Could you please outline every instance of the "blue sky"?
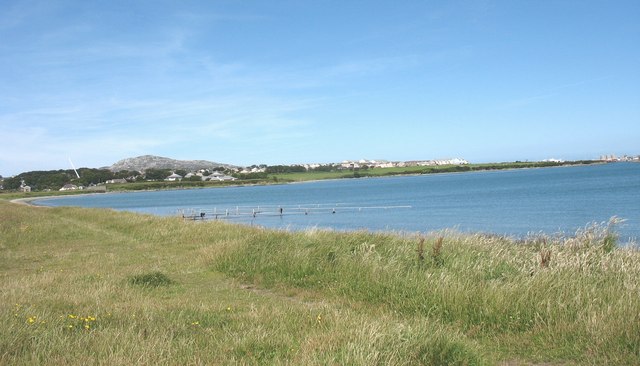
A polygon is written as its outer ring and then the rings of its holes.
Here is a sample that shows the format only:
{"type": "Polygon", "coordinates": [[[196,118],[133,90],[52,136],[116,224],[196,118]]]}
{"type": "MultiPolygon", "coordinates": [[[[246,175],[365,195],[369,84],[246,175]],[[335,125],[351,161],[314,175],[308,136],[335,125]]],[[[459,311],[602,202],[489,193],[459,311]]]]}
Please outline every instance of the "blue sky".
{"type": "Polygon", "coordinates": [[[596,158],[601,154],[640,155],[640,1],[518,1],[222,1],[0,1],[0,175],[8,176],[31,170],[67,169],[69,156],[78,167],[104,167],[124,158],[150,154],[180,159],[202,159],[239,165],[335,162],[350,159],[408,160],[461,157],[473,162],[596,158]]]}

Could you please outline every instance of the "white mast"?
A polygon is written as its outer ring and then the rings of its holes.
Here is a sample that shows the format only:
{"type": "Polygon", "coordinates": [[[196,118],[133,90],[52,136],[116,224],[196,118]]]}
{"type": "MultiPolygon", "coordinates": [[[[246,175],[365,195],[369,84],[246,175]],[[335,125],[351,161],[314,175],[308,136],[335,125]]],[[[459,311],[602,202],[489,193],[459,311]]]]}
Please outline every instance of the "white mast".
{"type": "Polygon", "coordinates": [[[70,156],[69,159],[69,161],[78,179],[79,177],[80,179],[80,176],[73,163],[71,160],[70,156]]]}

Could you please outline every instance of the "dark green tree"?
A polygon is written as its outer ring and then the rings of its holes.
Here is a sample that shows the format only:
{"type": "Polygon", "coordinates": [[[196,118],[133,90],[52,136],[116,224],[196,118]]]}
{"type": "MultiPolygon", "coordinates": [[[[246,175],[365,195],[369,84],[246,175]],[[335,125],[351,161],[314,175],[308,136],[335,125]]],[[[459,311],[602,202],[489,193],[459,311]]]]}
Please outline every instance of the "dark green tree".
{"type": "Polygon", "coordinates": [[[171,175],[171,171],[167,169],[155,169],[151,168],[146,170],[144,175],[146,180],[163,180],[170,175],[171,175]]]}

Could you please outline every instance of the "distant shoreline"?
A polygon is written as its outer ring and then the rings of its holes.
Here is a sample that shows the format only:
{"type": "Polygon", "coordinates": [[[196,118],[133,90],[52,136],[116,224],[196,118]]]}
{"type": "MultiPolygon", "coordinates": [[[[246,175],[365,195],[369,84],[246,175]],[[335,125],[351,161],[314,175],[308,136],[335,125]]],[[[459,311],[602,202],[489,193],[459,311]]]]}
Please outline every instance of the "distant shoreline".
{"type": "MultiPolygon", "coordinates": [[[[153,190],[154,194],[143,190],[108,192],[109,193],[126,193],[139,192],[139,195],[113,195],[101,197],[94,193],[77,191],[73,194],[53,192],[49,194],[42,192],[38,195],[23,197],[18,195],[8,196],[6,201],[18,204],[35,206],[39,207],[84,206],[100,206],[110,208],[129,207],[126,202],[141,200],[146,202],[143,206],[152,208],[148,213],[161,212],[161,215],[173,215],[176,210],[195,207],[199,210],[213,209],[217,206],[228,204],[232,206],[236,205],[238,200],[242,204],[253,205],[253,202],[247,203],[245,197],[260,197],[259,207],[273,205],[283,205],[303,203],[309,203],[307,198],[295,198],[294,202],[288,199],[289,194],[285,193],[281,198],[281,193],[277,194],[275,200],[269,199],[270,193],[259,193],[263,192],[273,192],[273,190],[296,193],[302,191],[312,192],[318,190],[314,187],[319,187],[320,191],[327,190],[324,196],[313,196],[312,202],[328,200],[339,205],[346,200],[363,200],[368,203],[369,198],[362,198],[359,192],[368,192],[367,187],[372,186],[394,186],[396,190],[392,197],[402,196],[402,204],[418,205],[421,209],[425,208],[418,203],[427,201],[416,200],[417,196],[421,197],[425,195],[415,195],[403,196],[399,193],[415,186],[432,186],[437,187],[450,185],[446,182],[466,182],[449,200],[440,202],[434,207],[450,209],[450,207],[465,207],[469,209],[486,206],[474,204],[478,195],[474,187],[482,182],[494,182],[493,185],[501,185],[503,181],[510,182],[514,180],[529,181],[529,177],[554,177],[560,175],[567,181],[573,181],[573,177],[579,178],[585,176],[607,178],[610,171],[619,172],[626,172],[634,176],[638,173],[637,166],[632,166],[628,164],[620,164],[616,166],[601,164],[591,167],[585,165],[581,168],[577,165],[563,165],[567,166],[574,166],[575,169],[538,170],[530,169],[520,173],[515,170],[523,169],[500,169],[507,170],[503,174],[500,170],[493,173],[482,173],[470,175],[446,174],[455,172],[437,173],[444,174],[441,178],[437,176],[429,177],[424,174],[381,176],[371,178],[396,178],[387,180],[331,179],[325,183],[321,183],[320,180],[293,182],[286,182],[282,180],[276,184],[272,182],[259,185],[251,184],[254,188],[244,192],[244,189],[238,189],[219,191],[209,189],[204,191],[191,188],[153,190]],[[344,188],[348,190],[348,195],[343,195],[338,198],[331,198],[326,195],[331,191],[340,191],[344,188]],[[289,184],[304,183],[313,182],[320,184],[297,188],[289,184]],[[223,202],[215,198],[210,200],[205,197],[219,197],[234,196],[223,202]],[[181,197],[200,197],[195,201],[184,201],[181,197]],[[467,198],[463,201],[457,201],[453,198],[462,195],[467,198]],[[97,195],[85,199],[81,197],[86,194],[97,195]],[[269,188],[270,185],[278,185],[283,188],[269,188]],[[171,206],[171,212],[161,207],[171,206]],[[292,191],[287,191],[286,185],[291,186],[292,191]],[[119,205],[115,202],[125,202],[124,206],[119,205]],[[169,201],[165,202],[164,197],[169,198],[169,201]],[[68,200],[62,201],[66,196],[68,200]],[[102,203],[94,203],[96,200],[102,203]]],[[[602,222],[609,220],[608,216],[591,216],[579,222],[573,223],[571,227],[559,229],[555,226],[545,231],[550,233],[554,230],[565,230],[562,232],[572,232],[593,221],[602,222]]],[[[638,235],[633,226],[621,225],[621,233],[629,232],[629,234],[623,234],[624,242],[628,238],[635,238],[631,241],[637,242],[638,235]]],[[[628,219],[630,223],[637,222],[638,218],[635,210],[620,211],[612,210],[621,217],[628,219]]],[[[495,206],[495,201],[506,200],[513,194],[498,190],[493,201],[486,202],[487,207],[495,206]]],[[[436,217],[421,223],[415,224],[410,230],[420,230],[441,219],[436,217]]],[[[442,227],[456,227],[459,223],[460,217],[464,217],[465,212],[458,212],[446,226],[440,225],[442,227]]],[[[534,188],[540,190],[540,184],[546,187],[545,181],[533,182],[528,184],[534,188]]],[[[502,204],[503,207],[518,207],[520,201],[512,201],[508,204],[502,204]]],[[[413,214],[400,223],[400,227],[405,227],[413,216],[413,214]]],[[[515,227],[526,225],[528,219],[514,223],[515,227]]],[[[494,229],[478,228],[471,229],[480,232],[489,232],[494,229]]],[[[529,235],[528,229],[520,230],[517,235],[529,235]]],[[[375,224],[374,230],[385,230],[381,225],[375,224]]],[[[247,186],[235,184],[235,188],[243,188],[247,186]]],[[[591,208],[587,207],[582,211],[590,212],[591,208]]],[[[326,218],[319,219],[314,216],[313,220],[325,220],[326,218]]],[[[432,192],[428,195],[440,196],[432,192]]],[[[537,202],[545,202],[546,197],[537,202]]],[[[555,211],[563,211],[562,207],[555,211]]],[[[502,230],[495,233],[503,234],[502,230]]],[[[360,203],[354,206],[364,206],[360,203]]],[[[385,196],[378,194],[378,198],[385,196]]],[[[512,217],[505,217],[507,221],[512,217]]],[[[557,225],[553,221],[550,225],[557,225]]],[[[389,203],[390,206],[397,203],[389,203]]],[[[263,225],[257,221],[257,225],[263,225]]],[[[559,218],[558,222],[563,219],[559,218]]]]}
{"type": "MultiPolygon", "coordinates": [[[[31,202],[38,200],[53,199],[58,198],[69,197],[72,195],[51,195],[47,196],[29,197],[11,199],[9,202],[14,204],[27,205],[35,207],[43,207],[50,208],[53,206],[40,205],[34,204],[31,202]]],[[[124,193],[122,192],[113,192],[95,193],[97,192],[86,193],[82,192],[75,195],[78,196],[85,196],[102,194],[109,193],[124,193]]]]}
{"type": "Polygon", "coordinates": [[[37,207],[47,207],[49,206],[45,206],[35,205],[30,202],[39,199],[43,199],[55,197],[57,196],[41,196],[43,197],[38,197],[18,198],[9,200],[10,203],[23,205],[27,205],[37,207]]]}
{"type": "MultiPolygon", "coordinates": [[[[178,190],[186,190],[212,188],[247,187],[255,186],[272,185],[299,184],[326,181],[335,181],[349,179],[367,179],[415,176],[428,175],[441,175],[499,171],[524,170],[534,169],[553,168],[560,168],[593,165],[602,165],[609,164],[609,162],[597,161],[586,163],[581,163],[577,162],[565,164],[545,166],[533,166],[498,168],[493,168],[489,166],[486,168],[477,168],[468,170],[456,171],[444,171],[395,173],[384,175],[364,175],[357,177],[348,176],[338,177],[288,181],[266,181],[259,183],[252,182],[218,186],[212,185],[208,186],[153,188],[155,189],[126,190],[128,189],[121,190],[100,192],[93,192],[77,191],[73,196],[78,195],[90,195],[141,192],[148,192],[178,190]]],[[[46,196],[28,197],[22,197],[9,200],[11,203],[27,205],[38,207],[52,207],[44,205],[34,204],[33,201],[52,199],[71,196],[72,195],[44,195],[46,196]]],[[[502,163],[494,163],[497,165],[502,163]]]]}

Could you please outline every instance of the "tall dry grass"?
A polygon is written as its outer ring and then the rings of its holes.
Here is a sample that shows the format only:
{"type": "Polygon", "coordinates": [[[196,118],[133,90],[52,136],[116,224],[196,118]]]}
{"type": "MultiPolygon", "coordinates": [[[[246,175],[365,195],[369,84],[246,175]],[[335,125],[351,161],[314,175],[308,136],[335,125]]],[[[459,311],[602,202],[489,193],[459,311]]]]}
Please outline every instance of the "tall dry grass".
{"type": "Polygon", "coordinates": [[[609,248],[604,238],[615,232],[605,226],[586,227],[575,238],[533,238],[520,244],[504,238],[443,232],[428,236],[314,231],[287,233],[213,222],[186,222],[179,219],[75,208],[37,208],[0,202],[0,357],[0,364],[367,364],[458,364],[462,365],[545,362],[563,364],[637,364],[640,359],[640,255],[632,248],[609,248]]]}

